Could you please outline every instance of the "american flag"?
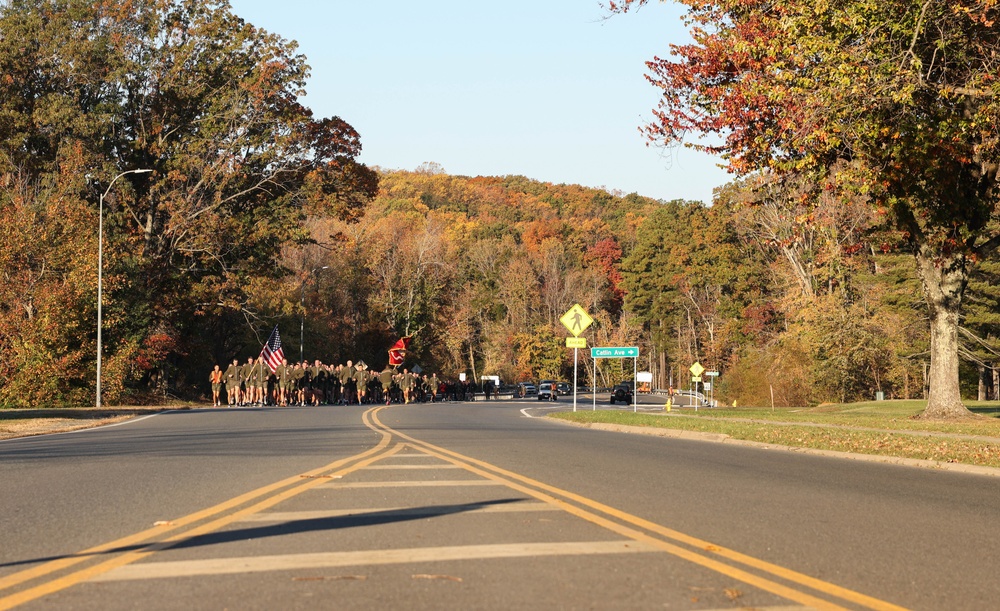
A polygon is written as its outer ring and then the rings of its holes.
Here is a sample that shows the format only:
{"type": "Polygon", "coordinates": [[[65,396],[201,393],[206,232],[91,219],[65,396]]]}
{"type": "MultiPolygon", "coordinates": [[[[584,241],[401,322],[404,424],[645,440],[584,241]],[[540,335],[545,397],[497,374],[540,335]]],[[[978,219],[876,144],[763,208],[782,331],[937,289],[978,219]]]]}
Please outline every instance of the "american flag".
{"type": "Polygon", "coordinates": [[[274,373],[284,358],[282,347],[277,324],[263,347],[260,355],[264,362],[269,368],[272,374],[274,373]]]}

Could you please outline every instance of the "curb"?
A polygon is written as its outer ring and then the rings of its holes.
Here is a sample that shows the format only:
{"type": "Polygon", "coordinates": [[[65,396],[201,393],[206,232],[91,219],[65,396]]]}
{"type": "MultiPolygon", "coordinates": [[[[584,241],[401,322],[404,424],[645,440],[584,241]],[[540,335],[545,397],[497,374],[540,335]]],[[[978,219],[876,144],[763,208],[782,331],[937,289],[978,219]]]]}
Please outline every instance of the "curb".
{"type": "Polygon", "coordinates": [[[931,460],[864,454],[788,446],[735,439],[723,433],[706,433],[686,430],[601,423],[575,423],[557,419],[570,425],[602,431],[709,442],[722,443],[766,450],[786,451],[803,454],[886,464],[994,477],[1000,477],[1000,468],[952,463],[931,460]]]}

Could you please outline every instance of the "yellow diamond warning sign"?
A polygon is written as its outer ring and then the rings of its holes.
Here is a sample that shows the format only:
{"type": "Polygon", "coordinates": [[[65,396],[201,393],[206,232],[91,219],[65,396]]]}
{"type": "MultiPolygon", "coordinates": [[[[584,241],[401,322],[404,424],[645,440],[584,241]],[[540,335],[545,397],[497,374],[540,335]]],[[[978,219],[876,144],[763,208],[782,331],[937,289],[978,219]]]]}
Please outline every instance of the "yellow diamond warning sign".
{"type": "Polygon", "coordinates": [[[585,331],[594,321],[583,308],[579,304],[575,304],[560,318],[560,322],[576,337],[585,331]]]}

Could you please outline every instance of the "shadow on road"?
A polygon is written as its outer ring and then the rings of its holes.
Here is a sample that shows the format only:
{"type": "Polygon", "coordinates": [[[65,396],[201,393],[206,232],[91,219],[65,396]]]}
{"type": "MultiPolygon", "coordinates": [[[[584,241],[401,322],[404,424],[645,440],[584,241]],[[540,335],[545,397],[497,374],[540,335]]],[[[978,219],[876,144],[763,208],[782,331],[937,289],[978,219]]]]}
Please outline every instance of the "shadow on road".
{"type": "MultiPolygon", "coordinates": [[[[522,498],[508,498],[472,503],[419,507],[360,513],[351,515],[287,521],[276,524],[243,528],[197,536],[160,549],[181,549],[207,546],[260,538],[379,525],[458,514],[477,510],[491,506],[522,502],[526,500],[522,498]]],[[[155,546],[161,542],[154,541],[146,544],[124,546],[93,553],[70,554],[0,563],[0,568],[25,565],[67,559],[105,556],[141,550],[155,546]]]]}
{"type": "Polygon", "coordinates": [[[296,520],[263,526],[258,526],[201,535],[172,546],[175,550],[269,537],[370,526],[375,526],[432,517],[438,517],[463,513],[484,508],[489,506],[520,502],[525,500],[518,498],[510,498],[481,502],[450,505],[443,505],[359,513],[350,515],[296,520]]]}

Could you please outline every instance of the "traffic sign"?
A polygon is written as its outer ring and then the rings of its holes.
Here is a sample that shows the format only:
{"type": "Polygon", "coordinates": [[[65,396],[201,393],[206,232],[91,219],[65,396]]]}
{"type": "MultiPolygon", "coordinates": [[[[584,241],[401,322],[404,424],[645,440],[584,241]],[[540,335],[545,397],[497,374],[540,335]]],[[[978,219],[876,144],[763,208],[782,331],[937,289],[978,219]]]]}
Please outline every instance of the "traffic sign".
{"type": "Polygon", "coordinates": [[[692,382],[694,383],[698,383],[702,382],[702,377],[700,376],[693,376],[692,378],[692,382]]]}
{"type": "Polygon", "coordinates": [[[697,377],[702,375],[705,369],[699,362],[695,362],[689,369],[693,376],[697,377]]]}
{"type": "Polygon", "coordinates": [[[591,354],[592,358],[637,358],[639,355],[639,347],[591,347],[591,354]]]}
{"type": "Polygon", "coordinates": [[[573,337],[571,338],[566,338],[566,348],[587,348],[587,341],[585,337],[573,337]]]}
{"type": "Polygon", "coordinates": [[[574,304],[559,320],[576,338],[582,333],[593,323],[593,319],[589,315],[579,304],[574,304]]]}

